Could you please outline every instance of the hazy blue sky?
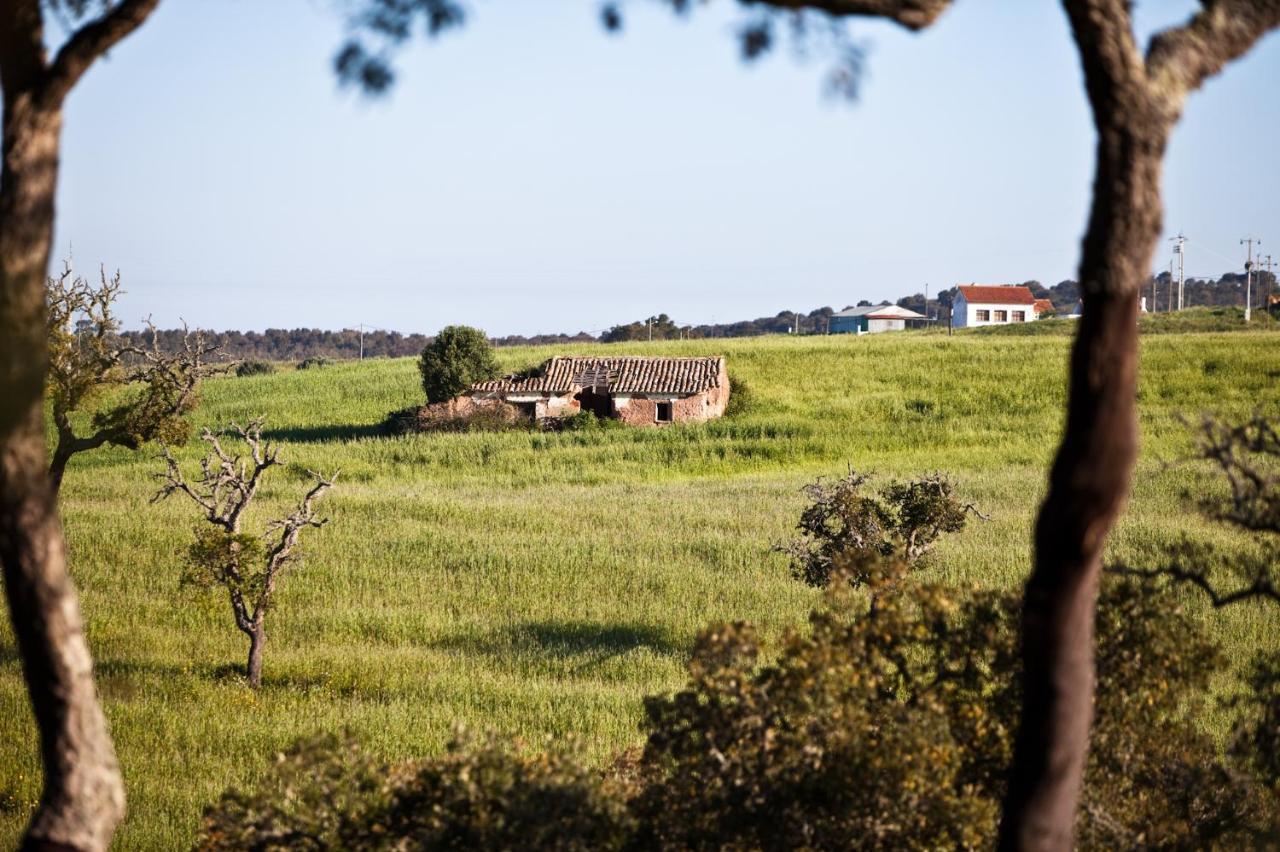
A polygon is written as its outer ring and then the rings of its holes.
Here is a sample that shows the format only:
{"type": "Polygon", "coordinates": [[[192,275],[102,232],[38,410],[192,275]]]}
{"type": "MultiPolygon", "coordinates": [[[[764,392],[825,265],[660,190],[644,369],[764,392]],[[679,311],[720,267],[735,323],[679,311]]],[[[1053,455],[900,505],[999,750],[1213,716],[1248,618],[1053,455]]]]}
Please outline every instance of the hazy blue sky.
{"type": "MultiPolygon", "coordinates": [[[[409,332],[465,321],[495,334],[597,330],[664,310],[683,323],[718,321],[888,297],[965,282],[1056,281],[1073,276],[1091,181],[1093,131],[1065,18],[1051,0],[959,0],[934,29],[917,37],[870,21],[851,24],[870,51],[862,99],[851,106],[822,96],[823,61],[797,62],[787,49],[749,67],[738,60],[732,32],[738,9],[724,0],[684,21],[651,3],[632,3],[623,35],[603,34],[593,0],[471,0],[469,25],[437,42],[418,41],[402,55],[398,88],[374,103],[338,88],[329,67],[344,25],[331,0],[164,0],[153,19],[90,73],[72,95],[67,112],[55,258],[73,252],[78,269],[120,268],[127,288],[120,314],[130,328],[148,313],[163,327],[186,321],[218,329],[369,324],[409,332]]],[[[1192,98],[1169,152],[1165,181],[1166,231],[1188,234],[1188,274],[1213,275],[1243,266],[1242,236],[1257,235],[1280,257],[1280,40],[1274,35],[1192,98]]],[[[1187,15],[1191,2],[1140,2],[1138,25],[1144,35],[1187,15]]]]}

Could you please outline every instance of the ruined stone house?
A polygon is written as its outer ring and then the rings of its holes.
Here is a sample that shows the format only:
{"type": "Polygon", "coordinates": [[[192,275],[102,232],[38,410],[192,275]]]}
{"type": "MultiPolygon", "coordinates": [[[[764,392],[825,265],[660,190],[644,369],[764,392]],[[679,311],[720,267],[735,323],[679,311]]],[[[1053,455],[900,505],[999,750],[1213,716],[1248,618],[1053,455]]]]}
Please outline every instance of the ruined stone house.
{"type": "Polygon", "coordinates": [[[532,374],[512,376],[476,383],[466,395],[474,405],[500,401],[511,405],[530,418],[566,416],[587,410],[602,418],[614,418],[631,425],[648,426],[680,422],[698,422],[723,415],[731,390],[723,357],[668,358],[664,357],[564,357],[551,358],[532,374]]]}

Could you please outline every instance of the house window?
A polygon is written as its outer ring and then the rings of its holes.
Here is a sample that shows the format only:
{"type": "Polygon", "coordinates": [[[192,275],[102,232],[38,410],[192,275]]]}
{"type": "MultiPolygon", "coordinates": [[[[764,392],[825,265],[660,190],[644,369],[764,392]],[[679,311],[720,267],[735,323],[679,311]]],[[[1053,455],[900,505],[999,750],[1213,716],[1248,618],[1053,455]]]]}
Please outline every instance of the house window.
{"type": "Polygon", "coordinates": [[[656,422],[672,422],[673,416],[673,402],[658,402],[656,405],[656,411],[655,416],[656,422]]]}
{"type": "Polygon", "coordinates": [[[978,309],[975,313],[975,319],[979,322],[985,322],[990,320],[990,310],[978,309]]]}
{"type": "Polygon", "coordinates": [[[1008,322],[1008,312],[1003,310],[996,310],[994,313],[994,322],[1008,322]]]}
{"type": "Polygon", "coordinates": [[[1025,311],[1014,311],[1012,314],[1012,321],[1020,323],[1026,321],[1026,316],[1025,311]]]}

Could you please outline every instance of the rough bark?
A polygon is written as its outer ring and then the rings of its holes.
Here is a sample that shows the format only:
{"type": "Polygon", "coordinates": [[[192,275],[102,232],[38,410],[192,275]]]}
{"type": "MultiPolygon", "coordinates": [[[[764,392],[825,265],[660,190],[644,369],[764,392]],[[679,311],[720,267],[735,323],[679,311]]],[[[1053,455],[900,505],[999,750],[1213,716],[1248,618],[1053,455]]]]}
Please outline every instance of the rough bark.
{"type": "Polygon", "coordinates": [[[266,638],[264,625],[259,621],[249,632],[250,645],[247,658],[246,673],[248,684],[252,689],[260,689],[262,677],[263,654],[266,638]]]}
{"type": "Polygon", "coordinates": [[[60,112],[36,107],[35,98],[20,96],[7,101],[4,119],[4,165],[0,185],[0,329],[0,397],[6,400],[0,434],[0,553],[10,614],[41,739],[45,781],[41,802],[29,828],[27,845],[34,849],[56,844],[75,849],[104,849],[124,811],[124,790],[113,748],[94,688],[91,659],[83,631],[75,589],[68,573],[55,495],[45,471],[43,387],[43,280],[51,237],[60,112]]]}
{"type": "MultiPolygon", "coordinates": [[[[52,237],[62,99],[92,59],[141,22],[141,17],[76,51],[56,74],[46,65],[40,0],[7,0],[0,4],[0,85],[3,89],[3,166],[0,175],[0,398],[6,402],[0,408],[0,558],[11,620],[40,737],[44,774],[43,796],[23,841],[26,849],[105,849],[124,811],[124,791],[117,762],[93,683],[91,658],[83,630],[74,584],[69,575],[55,496],[46,471],[43,393],[46,368],[44,286],[52,237]]],[[[112,19],[118,9],[105,14],[103,21],[112,19]]]]}
{"type": "Polygon", "coordinates": [[[1026,587],[1022,628],[1023,706],[1001,826],[1001,849],[1069,850],[1088,749],[1094,684],[1093,637],[1095,599],[1105,539],[1126,501],[1137,454],[1136,388],[1138,355],[1137,298],[1161,229],[1160,175],[1166,145],[1187,93],[1280,21],[1280,3],[1210,2],[1188,25],[1157,36],[1145,61],[1135,43],[1126,0],[1063,0],[1080,54],[1097,132],[1093,201],[1079,271],[1084,307],[1070,361],[1067,421],[1036,526],[1034,568],[1026,587]]]}

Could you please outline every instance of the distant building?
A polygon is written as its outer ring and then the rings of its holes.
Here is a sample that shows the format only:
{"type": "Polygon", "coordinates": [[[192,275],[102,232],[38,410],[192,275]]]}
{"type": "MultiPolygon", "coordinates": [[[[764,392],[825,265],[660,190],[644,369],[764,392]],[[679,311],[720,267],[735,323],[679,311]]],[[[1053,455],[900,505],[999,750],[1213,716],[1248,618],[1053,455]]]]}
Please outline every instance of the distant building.
{"type": "Polygon", "coordinates": [[[1033,306],[1033,312],[1038,319],[1046,315],[1055,313],[1055,309],[1050,299],[1036,299],[1033,306]]]}
{"type": "Polygon", "coordinates": [[[602,418],[614,418],[632,425],[661,425],[677,422],[697,422],[721,416],[727,405],[730,389],[725,360],[721,357],[585,357],[564,356],[548,359],[535,374],[517,375],[475,383],[465,395],[449,403],[460,410],[501,403],[509,404],[530,418],[560,417],[588,410],[602,418]]]}
{"type": "Polygon", "coordinates": [[[899,330],[929,322],[928,318],[921,314],[905,308],[894,305],[876,305],[850,308],[833,314],[830,318],[829,332],[833,334],[840,333],[875,333],[899,330]]]}
{"type": "Polygon", "coordinates": [[[1038,318],[1035,309],[1036,300],[1028,287],[1020,285],[981,285],[972,284],[957,286],[958,292],[952,307],[952,326],[956,328],[1029,322],[1038,318]]]}

